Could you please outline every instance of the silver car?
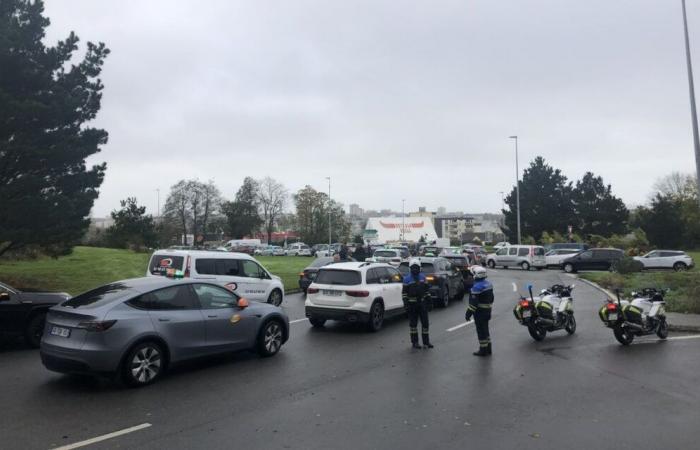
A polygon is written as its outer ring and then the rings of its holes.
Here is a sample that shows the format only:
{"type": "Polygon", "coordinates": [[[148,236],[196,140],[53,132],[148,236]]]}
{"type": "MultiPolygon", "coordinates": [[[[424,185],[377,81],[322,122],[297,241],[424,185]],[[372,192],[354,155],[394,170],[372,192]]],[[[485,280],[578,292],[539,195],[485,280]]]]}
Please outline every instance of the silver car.
{"type": "Polygon", "coordinates": [[[272,356],[278,352],[289,336],[289,320],[280,308],[266,303],[251,302],[216,284],[188,279],[174,279],[162,277],[124,280],[105,285],[68,300],[49,310],[40,349],[43,365],[50,370],[63,373],[84,373],[119,376],[128,386],[142,386],[152,383],[162,376],[169,366],[190,359],[208,355],[251,349],[256,350],[263,356],[272,356]]]}

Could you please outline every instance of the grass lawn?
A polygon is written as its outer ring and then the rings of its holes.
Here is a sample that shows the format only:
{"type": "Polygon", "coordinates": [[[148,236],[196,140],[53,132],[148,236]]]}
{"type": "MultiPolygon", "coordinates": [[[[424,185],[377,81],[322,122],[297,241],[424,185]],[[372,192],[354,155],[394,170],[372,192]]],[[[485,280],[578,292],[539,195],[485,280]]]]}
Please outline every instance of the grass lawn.
{"type": "MultiPolygon", "coordinates": [[[[0,261],[0,281],[21,289],[41,289],[55,291],[62,291],[75,295],[111,281],[144,276],[150,257],[150,253],[137,253],[126,250],[86,247],[76,247],[71,255],[55,259],[46,257],[35,260],[13,261],[0,261]]],[[[272,273],[281,277],[286,291],[298,289],[298,273],[314,259],[307,257],[261,257],[257,260],[272,273]]]]}
{"type": "Polygon", "coordinates": [[[597,283],[606,288],[612,290],[618,288],[623,290],[627,296],[630,291],[639,290],[645,287],[670,288],[670,292],[665,296],[668,311],[675,312],[700,314],[700,269],[698,265],[700,261],[700,252],[688,252],[696,263],[696,267],[692,270],[686,272],[656,271],[637,273],[622,275],[617,273],[601,272],[586,272],[579,275],[581,277],[597,283]]]}

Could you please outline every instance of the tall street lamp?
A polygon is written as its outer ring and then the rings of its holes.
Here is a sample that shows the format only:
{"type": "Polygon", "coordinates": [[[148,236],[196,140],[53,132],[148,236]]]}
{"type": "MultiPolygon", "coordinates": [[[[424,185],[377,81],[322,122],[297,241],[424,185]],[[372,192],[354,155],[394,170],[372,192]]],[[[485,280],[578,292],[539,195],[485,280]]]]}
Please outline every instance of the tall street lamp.
{"type": "Polygon", "coordinates": [[[521,243],[521,223],[520,206],[519,183],[519,178],[518,155],[518,136],[510,136],[509,139],[514,139],[515,143],[515,157],[516,179],[516,199],[517,221],[517,242],[519,246],[521,243]]]}
{"type": "Polygon", "coordinates": [[[329,247],[328,251],[330,256],[330,250],[332,242],[332,234],[331,229],[332,231],[331,222],[331,211],[332,207],[331,200],[331,178],[329,177],[325,177],[328,181],[328,186],[329,208],[328,214],[329,226],[329,247]]]}
{"type": "Polygon", "coordinates": [[[689,91],[691,110],[691,114],[693,133],[696,164],[696,180],[699,192],[700,192],[700,138],[698,134],[698,123],[694,87],[694,82],[693,78],[688,29],[686,7],[686,1],[682,0],[682,5],[684,28],[684,32],[686,55],[687,68],[689,84],[689,91]]]}
{"type": "MultiPolygon", "coordinates": [[[[502,204],[502,208],[501,212],[503,212],[505,209],[504,192],[505,191],[499,191],[499,192],[501,196],[502,204]]],[[[505,223],[505,218],[503,215],[502,224],[503,226],[505,223]]]]}
{"type": "Polygon", "coordinates": [[[405,238],[404,239],[405,227],[405,199],[402,199],[402,221],[401,238],[401,242],[403,242],[405,238]]]}

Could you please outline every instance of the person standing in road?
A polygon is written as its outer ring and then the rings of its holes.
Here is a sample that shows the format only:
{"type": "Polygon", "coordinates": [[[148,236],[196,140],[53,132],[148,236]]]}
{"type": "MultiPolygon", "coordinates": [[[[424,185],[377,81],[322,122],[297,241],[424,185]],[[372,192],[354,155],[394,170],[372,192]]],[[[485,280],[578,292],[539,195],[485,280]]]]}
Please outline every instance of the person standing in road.
{"type": "Polygon", "coordinates": [[[348,248],[346,244],[347,243],[343,243],[340,248],[339,253],[341,262],[342,261],[347,261],[348,257],[348,248]]]}
{"type": "Polygon", "coordinates": [[[480,266],[473,266],[471,270],[474,276],[474,282],[469,299],[469,304],[464,318],[468,321],[474,316],[476,330],[479,342],[479,351],[472,353],[476,356],[490,356],[492,353],[492,348],[489,327],[489,321],[491,317],[491,311],[494,299],[493,288],[492,284],[487,279],[487,273],[486,269],[480,266]]]}
{"type": "Polygon", "coordinates": [[[358,244],[358,245],[353,254],[353,258],[357,261],[360,262],[364,262],[367,256],[366,255],[364,247],[362,244],[358,244]]]}
{"type": "Polygon", "coordinates": [[[426,299],[429,290],[424,273],[421,272],[421,264],[419,259],[412,259],[409,264],[410,268],[410,273],[406,275],[403,280],[403,301],[409,316],[410,338],[412,343],[412,347],[417,349],[421,348],[418,342],[418,328],[417,330],[418,319],[420,319],[422,330],[421,334],[424,348],[433,348],[429,338],[429,326],[428,313],[426,299]]]}

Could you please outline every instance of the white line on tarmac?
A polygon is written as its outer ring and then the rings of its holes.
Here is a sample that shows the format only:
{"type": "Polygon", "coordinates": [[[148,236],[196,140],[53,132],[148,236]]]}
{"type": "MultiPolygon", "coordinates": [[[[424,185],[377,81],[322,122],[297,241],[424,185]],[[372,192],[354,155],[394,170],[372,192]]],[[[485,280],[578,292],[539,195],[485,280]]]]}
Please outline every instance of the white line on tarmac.
{"type": "Polygon", "coordinates": [[[100,442],[120,436],[137,431],[153,426],[149,423],[143,423],[143,424],[121,430],[86,440],[65,446],[59,447],[54,450],[69,450],[78,448],[86,446],[100,442]]]}
{"type": "MultiPolygon", "coordinates": [[[[700,335],[690,335],[688,336],[682,336],[668,337],[666,340],[670,341],[675,340],[699,339],[700,339],[700,335]]],[[[663,342],[665,340],[659,339],[652,339],[650,340],[641,340],[636,342],[636,343],[641,344],[646,344],[663,342]]]]}
{"type": "Polygon", "coordinates": [[[513,292],[517,292],[517,286],[515,282],[512,282],[512,284],[513,292]]]}
{"type": "Polygon", "coordinates": [[[308,321],[308,318],[302,318],[304,319],[299,319],[291,321],[290,320],[289,324],[301,323],[300,322],[308,321]]]}
{"type": "Polygon", "coordinates": [[[456,326],[450,328],[445,331],[450,332],[451,332],[464,327],[473,323],[475,322],[472,320],[468,321],[470,322],[466,322],[456,326]]]}

